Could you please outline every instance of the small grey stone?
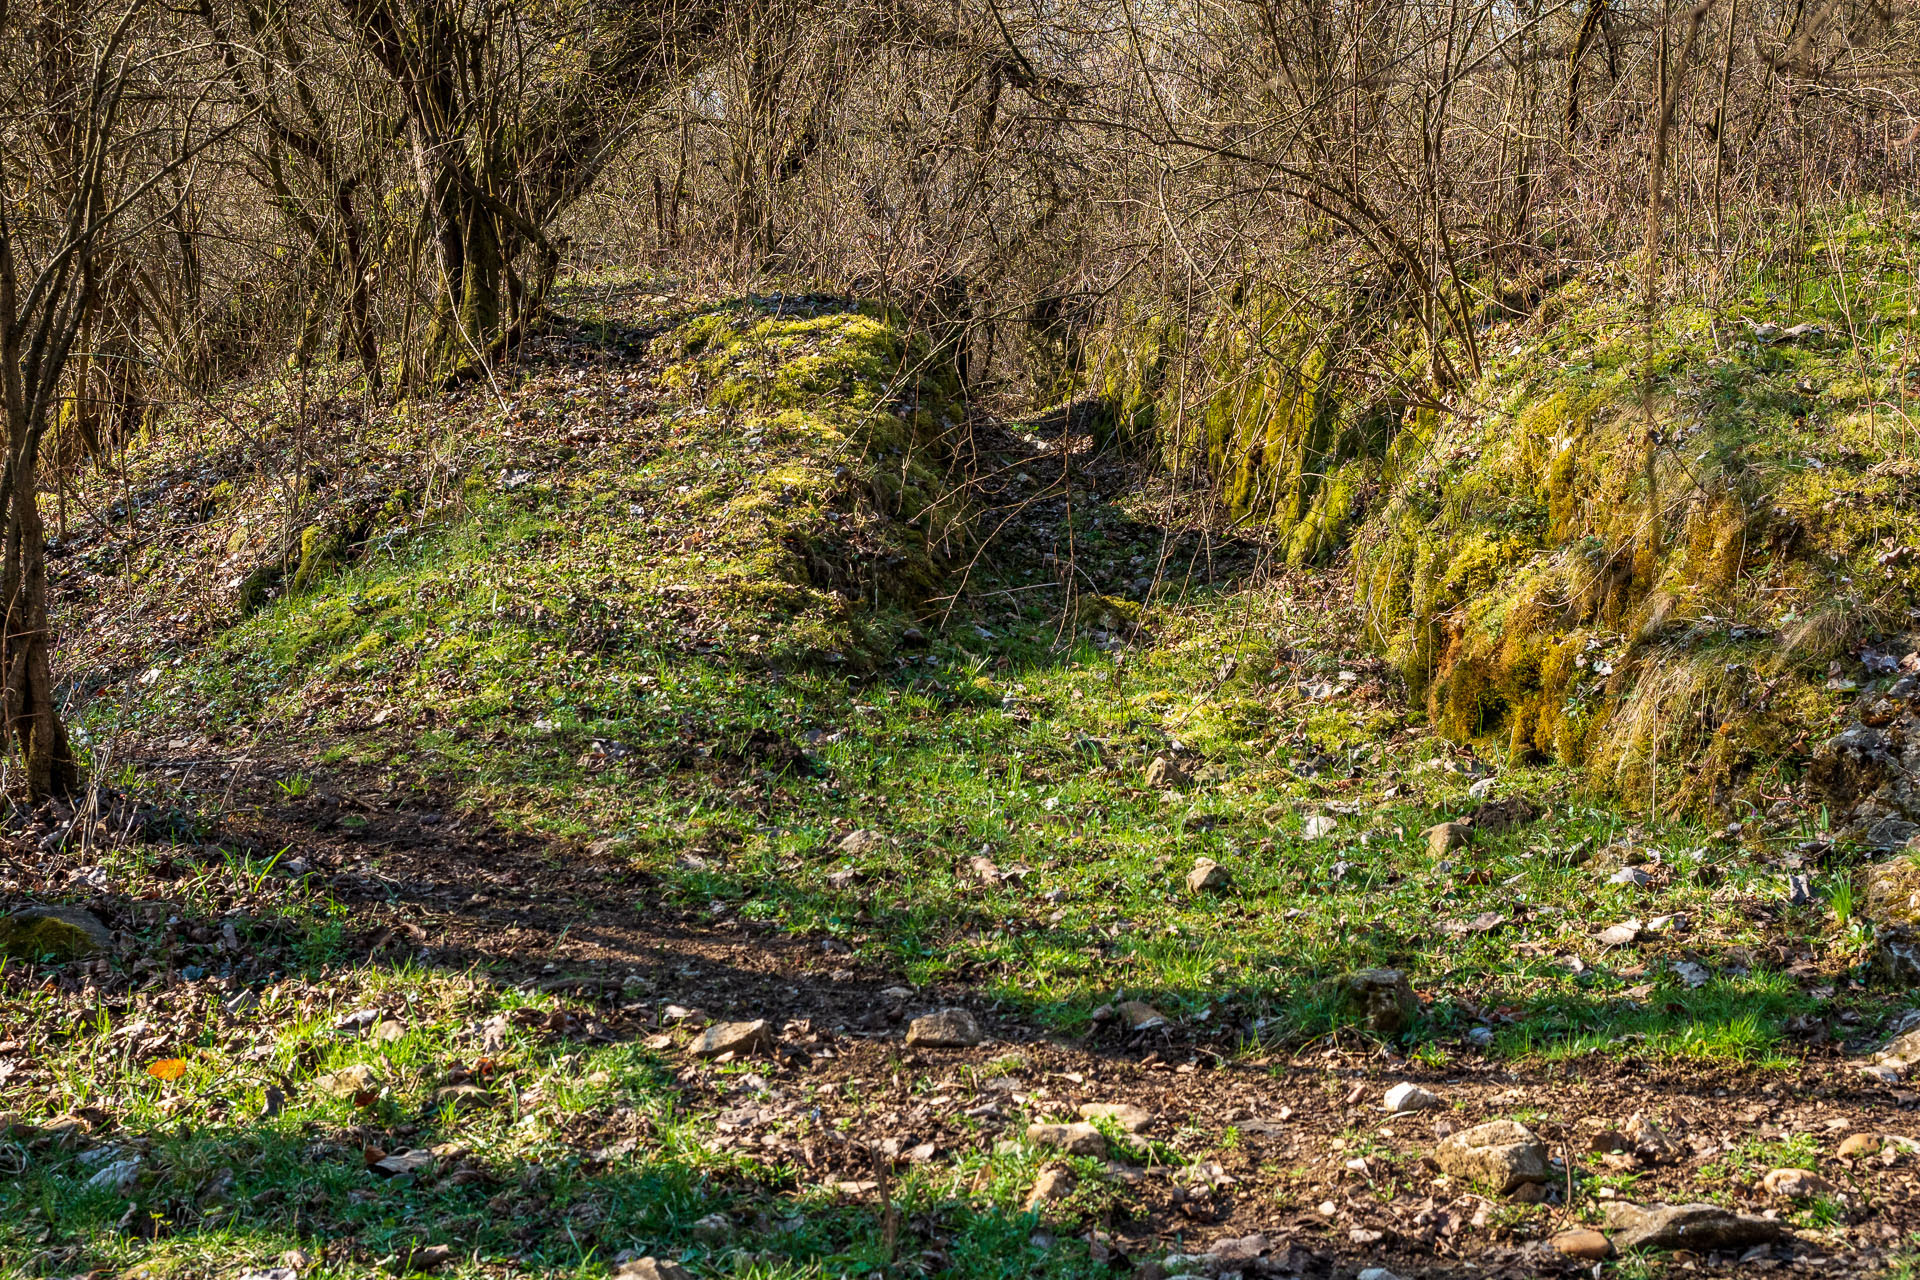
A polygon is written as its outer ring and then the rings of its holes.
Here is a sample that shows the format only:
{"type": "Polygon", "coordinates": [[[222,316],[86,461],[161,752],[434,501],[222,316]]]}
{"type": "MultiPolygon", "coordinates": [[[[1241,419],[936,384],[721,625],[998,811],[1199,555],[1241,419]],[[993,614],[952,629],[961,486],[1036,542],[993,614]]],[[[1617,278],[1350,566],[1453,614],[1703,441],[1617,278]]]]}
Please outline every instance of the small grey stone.
{"type": "Polygon", "coordinates": [[[1545,1183],[1550,1176],[1547,1147],[1529,1129],[1513,1120],[1497,1120],[1454,1133],[1441,1141],[1434,1153],[1436,1162],[1451,1176],[1492,1188],[1498,1194],[1508,1194],[1527,1184],[1545,1183]]]}
{"type": "Polygon", "coordinates": [[[1717,1205],[1699,1204],[1642,1206],[1616,1201],[1606,1205],[1607,1226],[1615,1231],[1612,1242],[1621,1253],[1639,1249],[1686,1249],[1698,1253],[1747,1247],[1777,1241],[1786,1234],[1784,1224],[1770,1219],[1736,1213],[1717,1205]]]}
{"type": "Polygon", "coordinates": [[[977,1046],[985,1039],[985,1034],[978,1021],[971,1012],[963,1008],[946,1008],[916,1018],[910,1023],[905,1042],[911,1046],[934,1048],[961,1048],[977,1046]]]}
{"type": "Polygon", "coordinates": [[[704,1059],[717,1057],[730,1052],[739,1058],[773,1049],[774,1039],[769,1024],[764,1018],[751,1021],[718,1023],[705,1029],[691,1044],[688,1051],[691,1056],[704,1059]]]}

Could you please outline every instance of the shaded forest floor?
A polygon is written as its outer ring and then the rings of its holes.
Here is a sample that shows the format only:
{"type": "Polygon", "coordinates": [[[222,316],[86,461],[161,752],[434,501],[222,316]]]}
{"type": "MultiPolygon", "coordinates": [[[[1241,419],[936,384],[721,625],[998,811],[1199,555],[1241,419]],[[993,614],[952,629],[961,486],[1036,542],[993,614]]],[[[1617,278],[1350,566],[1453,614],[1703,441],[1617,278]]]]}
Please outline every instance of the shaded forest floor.
{"type": "MultiPolygon", "coordinates": [[[[113,933],[100,955],[0,968],[0,1276],[236,1277],[284,1266],[306,1277],[600,1275],[644,1254],[711,1275],[1358,1275],[1574,1274],[1596,1265],[1564,1231],[1607,1224],[1609,1205],[1706,1202],[1766,1220],[1741,1243],[1610,1257],[1602,1274],[1912,1271],[1920,1181],[1920,1092],[1859,1070],[1873,1049],[1912,1026],[1913,994],[1865,981],[1869,939],[1843,888],[1854,858],[1793,795],[1736,827],[1648,823],[1587,797],[1571,772],[1484,759],[1432,737],[1362,646],[1340,572],[1271,574],[1264,548],[1089,441],[982,419],[956,423],[979,542],[934,607],[855,620],[810,596],[789,601],[817,660],[789,667],[763,659],[785,639],[675,565],[702,541],[667,515],[737,426],[655,340],[684,318],[664,296],[582,295],[506,386],[434,408],[448,422],[510,424],[496,455],[434,454],[463,510],[411,517],[256,612],[237,606],[245,537],[220,522],[227,495],[273,471],[213,437],[119,481],[132,500],[62,545],[68,676],[95,695],[85,722],[101,785],[83,806],[16,815],[0,890],[8,901],[80,905],[113,933]],[[1435,1160],[1446,1133],[1511,1118],[1545,1145],[1548,1178],[1513,1196],[1435,1160]],[[1380,967],[1406,974],[1412,1006],[1354,1009],[1340,980],[1380,967]],[[1090,1104],[1132,1104],[1142,1130],[1029,1131],[1090,1104]],[[914,1020],[944,1008],[972,1013],[961,1047],[907,1041],[914,1020]],[[731,1055],[695,1056],[706,1029],[765,1020],[731,1055]],[[1391,1115],[1385,1093],[1408,1082],[1436,1095],[1430,1108],[1391,1115]],[[678,448],[662,424],[712,421],[722,433],[678,448]],[[1818,1174],[1792,1198],[1776,1191],[1781,1168],[1818,1174]],[[596,538],[638,543],[619,564],[596,538]]],[[[370,487],[362,506],[432,489],[431,475],[370,487]]],[[[780,518],[847,524],[794,489],[780,518]]],[[[390,448],[400,472],[424,456],[410,436],[390,448]]],[[[717,560],[699,574],[763,590],[717,560]]],[[[352,474],[382,475],[373,444],[352,474]]]]}

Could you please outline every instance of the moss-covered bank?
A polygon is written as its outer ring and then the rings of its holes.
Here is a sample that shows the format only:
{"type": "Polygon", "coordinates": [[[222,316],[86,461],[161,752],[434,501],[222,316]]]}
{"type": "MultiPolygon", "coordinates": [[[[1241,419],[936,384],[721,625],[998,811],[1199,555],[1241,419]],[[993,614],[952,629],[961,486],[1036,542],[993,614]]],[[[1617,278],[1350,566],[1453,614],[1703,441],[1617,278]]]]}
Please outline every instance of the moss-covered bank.
{"type": "Polygon", "coordinates": [[[1883,219],[1857,214],[1825,225],[1801,258],[1779,261],[1718,302],[1669,305],[1650,328],[1641,320],[1631,278],[1596,276],[1560,287],[1526,320],[1495,329],[1484,348],[1502,353],[1453,414],[1393,441],[1394,484],[1355,536],[1354,577],[1371,633],[1450,738],[1491,742],[1511,755],[1586,765],[1596,783],[1641,805],[1721,806],[1779,796],[1858,690],[1871,684],[1876,646],[1902,653],[1920,595],[1920,436],[1904,416],[1913,284],[1891,251],[1883,219]]]}

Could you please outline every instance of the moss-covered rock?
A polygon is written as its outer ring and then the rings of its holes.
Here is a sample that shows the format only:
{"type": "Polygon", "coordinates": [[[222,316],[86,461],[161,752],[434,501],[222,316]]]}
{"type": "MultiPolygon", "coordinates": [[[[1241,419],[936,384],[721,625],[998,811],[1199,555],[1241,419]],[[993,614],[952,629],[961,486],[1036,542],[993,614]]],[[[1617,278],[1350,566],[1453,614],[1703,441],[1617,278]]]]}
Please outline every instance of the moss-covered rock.
{"type": "Polygon", "coordinates": [[[75,908],[35,907],[0,920],[0,957],[26,961],[63,961],[87,957],[104,950],[110,940],[109,932],[89,913],[75,908]]]}

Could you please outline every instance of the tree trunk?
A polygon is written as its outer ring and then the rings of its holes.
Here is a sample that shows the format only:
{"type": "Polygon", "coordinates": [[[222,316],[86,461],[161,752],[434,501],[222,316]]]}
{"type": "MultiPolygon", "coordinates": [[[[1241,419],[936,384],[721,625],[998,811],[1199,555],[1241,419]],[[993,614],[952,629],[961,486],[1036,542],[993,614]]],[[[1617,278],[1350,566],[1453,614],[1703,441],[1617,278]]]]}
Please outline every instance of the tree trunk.
{"type": "Polygon", "coordinates": [[[7,513],[3,555],[0,559],[0,590],[5,600],[0,616],[0,709],[4,709],[4,739],[20,753],[29,798],[36,800],[73,793],[80,784],[80,772],[58,712],[54,694],[48,614],[44,531],[38,507],[32,455],[14,453],[10,476],[0,483],[0,501],[7,513]]]}

